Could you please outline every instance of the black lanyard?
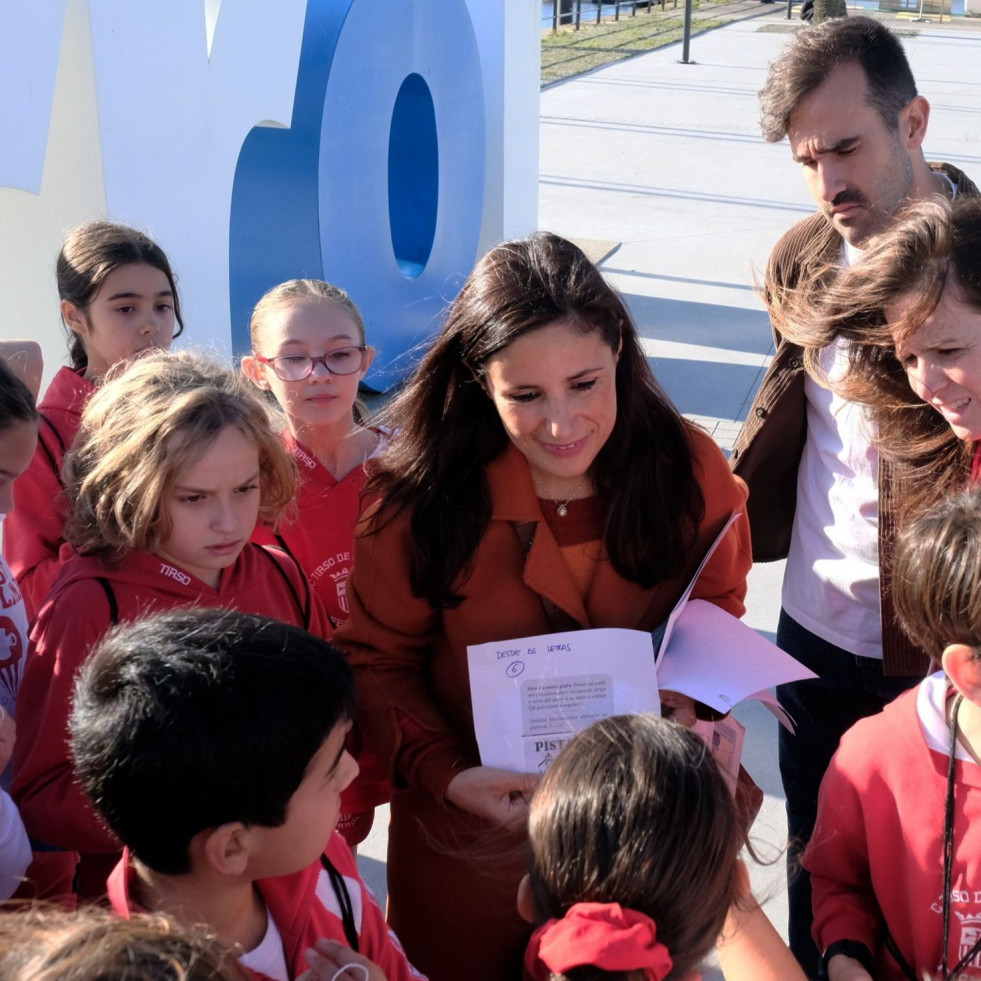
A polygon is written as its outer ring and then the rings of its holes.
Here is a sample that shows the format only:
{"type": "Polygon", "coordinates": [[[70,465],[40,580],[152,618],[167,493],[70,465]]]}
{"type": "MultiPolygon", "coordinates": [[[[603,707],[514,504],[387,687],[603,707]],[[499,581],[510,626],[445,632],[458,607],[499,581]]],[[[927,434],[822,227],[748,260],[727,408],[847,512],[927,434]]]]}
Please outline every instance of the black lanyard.
{"type": "MultiPolygon", "coordinates": [[[[942,958],[943,981],[957,981],[963,971],[981,950],[981,936],[951,970],[947,970],[950,920],[951,886],[954,844],[955,765],[956,755],[957,720],[963,696],[958,694],[951,709],[950,739],[944,815],[943,850],[943,878],[942,923],[943,935],[942,958]]],[[[886,935],[886,945],[897,961],[905,976],[913,981],[917,981],[917,976],[903,956],[894,940],[887,930],[886,935]]]]}
{"type": "Polygon", "coordinates": [[[963,700],[963,695],[958,694],[953,704],[951,713],[950,734],[951,745],[949,754],[944,821],[943,856],[944,861],[943,926],[943,981],[955,981],[981,950],[981,937],[977,940],[951,971],[947,970],[950,919],[951,885],[954,847],[955,761],[958,711],[963,700]]]}

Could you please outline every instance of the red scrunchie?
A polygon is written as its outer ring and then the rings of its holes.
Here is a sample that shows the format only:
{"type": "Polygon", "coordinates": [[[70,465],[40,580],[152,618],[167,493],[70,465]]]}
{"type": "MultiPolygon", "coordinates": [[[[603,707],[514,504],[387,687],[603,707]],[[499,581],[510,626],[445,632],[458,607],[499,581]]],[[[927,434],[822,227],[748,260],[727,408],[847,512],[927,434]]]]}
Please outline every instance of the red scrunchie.
{"type": "Polygon", "coordinates": [[[537,981],[548,981],[548,975],[542,968],[559,974],[579,966],[590,965],[609,971],[644,970],[648,981],[663,981],[672,969],[673,963],[665,944],[657,942],[655,921],[643,913],[622,907],[615,903],[579,903],[570,907],[562,919],[551,919],[532,934],[525,956],[525,968],[537,981]]]}

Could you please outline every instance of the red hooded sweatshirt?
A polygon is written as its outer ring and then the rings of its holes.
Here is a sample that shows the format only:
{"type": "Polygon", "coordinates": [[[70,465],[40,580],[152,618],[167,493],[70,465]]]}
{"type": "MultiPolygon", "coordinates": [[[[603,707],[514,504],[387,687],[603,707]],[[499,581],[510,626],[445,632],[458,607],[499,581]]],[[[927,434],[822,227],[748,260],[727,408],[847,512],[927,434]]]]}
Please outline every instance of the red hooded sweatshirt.
{"type": "Polygon", "coordinates": [[[109,568],[96,558],[74,555],[65,562],[31,633],[31,647],[18,699],[18,737],[14,752],[12,792],[29,833],[36,844],[87,853],[118,853],[120,845],[100,822],[75,780],[69,753],[67,723],[76,675],[93,647],[113,624],[184,606],[217,607],[276,618],[328,639],[331,630],[325,611],[294,560],[278,550],[247,544],[233,566],[222,571],[217,590],[154,555],[133,551],[116,568],[109,568]]]}
{"type": "MultiPolygon", "coordinates": [[[[268,526],[257,526],[252,540],[261,544],[280,545],[294,557],[307,575],[314,589],[323,601],[333,626],[339,627],[348,617],[347,584],[353,558],[355,527],[362,510],[362,494],[370,473],[370,463],[355,468],[339,481],[286,429],[281,434],[282,442],[295,459],[300,476],[296,520],[280,526],[275,534],[268,526]]],[[[358,759],[360,774],[342,795],[342,814],[349,816],[370,812],[373,808],[390,800],[391,792],[386,769],[358,735],[352,739],[351,751],[358,759]]],[[[367,835],[368,827],[358,825],[348,842],[355,846],[367,835]]],[[[342,824],[341,833],[347,835],[342,824]]]]}
{"type": "Polygon", "coordinates": [[[67,503],[64,498],[61,471],[65,454],[71,447],[80,426],[81,412],[96,387],[76,370],[63,366],[52,380],[39,406],[40,416],[37,448],[29,469],[14,484],[14,509],[4,522],[3,552],[12,573],[20,585],[29,622],[33,621],[48,594],[60,568],[59,554],[67,512],[67,503]]]}
{"type": "Polygon", "coordinates": [[[358,466],[338,481],[286,428],[280,435],[281,440],[296,462],[300,477],[296,521],[281,524],[275,534],[266,526],[257,526],[253,540],[262,544],[280,544],[298,561],[323,601],[335,629],[348,618],[347,582],[352,562],[355,528],[361,513],[361,496],[370,472],[370,464],[358,466]]]}
{"type": "MultiPolygon", "coordinates": [[[[293,980],[307,970],[304,954],[321,937],[355,949],[380,967],[388,981],[427,981],[408,962],[397,937],[388,928],[383,914],[370,890],[361,878],[349,848],[336,831],[331,836],[323,859],[296,873],[256,881],[255,886],[280,934],[290,975],[293,980]],[[356,943],[350,943],[349,931],[356,943]],[[344,909],[348,912],[346,925],[344,909]]],[[[136,874],[129,851],[124,849],[122,858],[108,879],[107,887],[110,904],[115,912],[128,919],[135,913],[145,912],[131,898],[131,890],[136,874]]],[[[249,971],[257,981],[265,976],[249,971]]]]}

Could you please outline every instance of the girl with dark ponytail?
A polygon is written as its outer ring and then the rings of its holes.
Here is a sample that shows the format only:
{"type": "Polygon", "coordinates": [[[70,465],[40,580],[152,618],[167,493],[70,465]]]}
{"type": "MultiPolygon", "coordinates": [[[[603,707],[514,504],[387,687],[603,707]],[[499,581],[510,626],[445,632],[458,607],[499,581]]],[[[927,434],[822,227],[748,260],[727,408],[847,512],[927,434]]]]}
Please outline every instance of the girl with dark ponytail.
{"type": "Polygon", "coordinates": [[[803,972],[750,893],[745,868],[737,857],[746,839],[730,791],[704,741],[683,727],[652,715],[607,717],[575,736],[558,755],[532,800],[529,821],[530,871],[519,887],[518,910],[537,927],[526,950],[525,970],[534,981],[695,981],[705,956],[715,947],[727,981],[803,981],[803,972]]]}
{"type": "Polygon", "coordinates": [[[108,369],[150,347],[167,349],[183,328],[175,279],[165,252],[145,234],[129,226],[105,220],[93,220],[76,227],[67,236],[57,259],[56,274],[62,320],[68,333],[70,366],[58,370],[40,403],[39,441],[33,462],[16,487],[16,507],[5,529],[3,553],[20,584],[31,621],[48,593],[60,565],[58,558],[67,510],[61,473],[62,461],[78,430],[82,409],[108,369]]]}

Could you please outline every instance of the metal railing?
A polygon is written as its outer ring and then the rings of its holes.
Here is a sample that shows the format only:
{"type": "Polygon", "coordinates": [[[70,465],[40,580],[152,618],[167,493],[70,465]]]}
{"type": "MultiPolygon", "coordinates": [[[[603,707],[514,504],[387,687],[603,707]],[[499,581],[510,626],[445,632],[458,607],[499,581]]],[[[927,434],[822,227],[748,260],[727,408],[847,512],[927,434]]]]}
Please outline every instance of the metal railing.
{"type": "MultiPolygon", "coordinates": [[[[642,12],[649,13],[655,8],[665,9],[666,0],[587,0],[552,0],[542,4],[542,25],[550,25],[552,31],[557,31],[560,26],[571,26],[576,30],[580,29],[581,24],[593,22],[598,25],[607,17],[619,22],[622,12],[625,16],[636,17],[639,8],[642,12]]],[[[679,0],[673,0],[673,9],[677,9],[679,0]]]]}

